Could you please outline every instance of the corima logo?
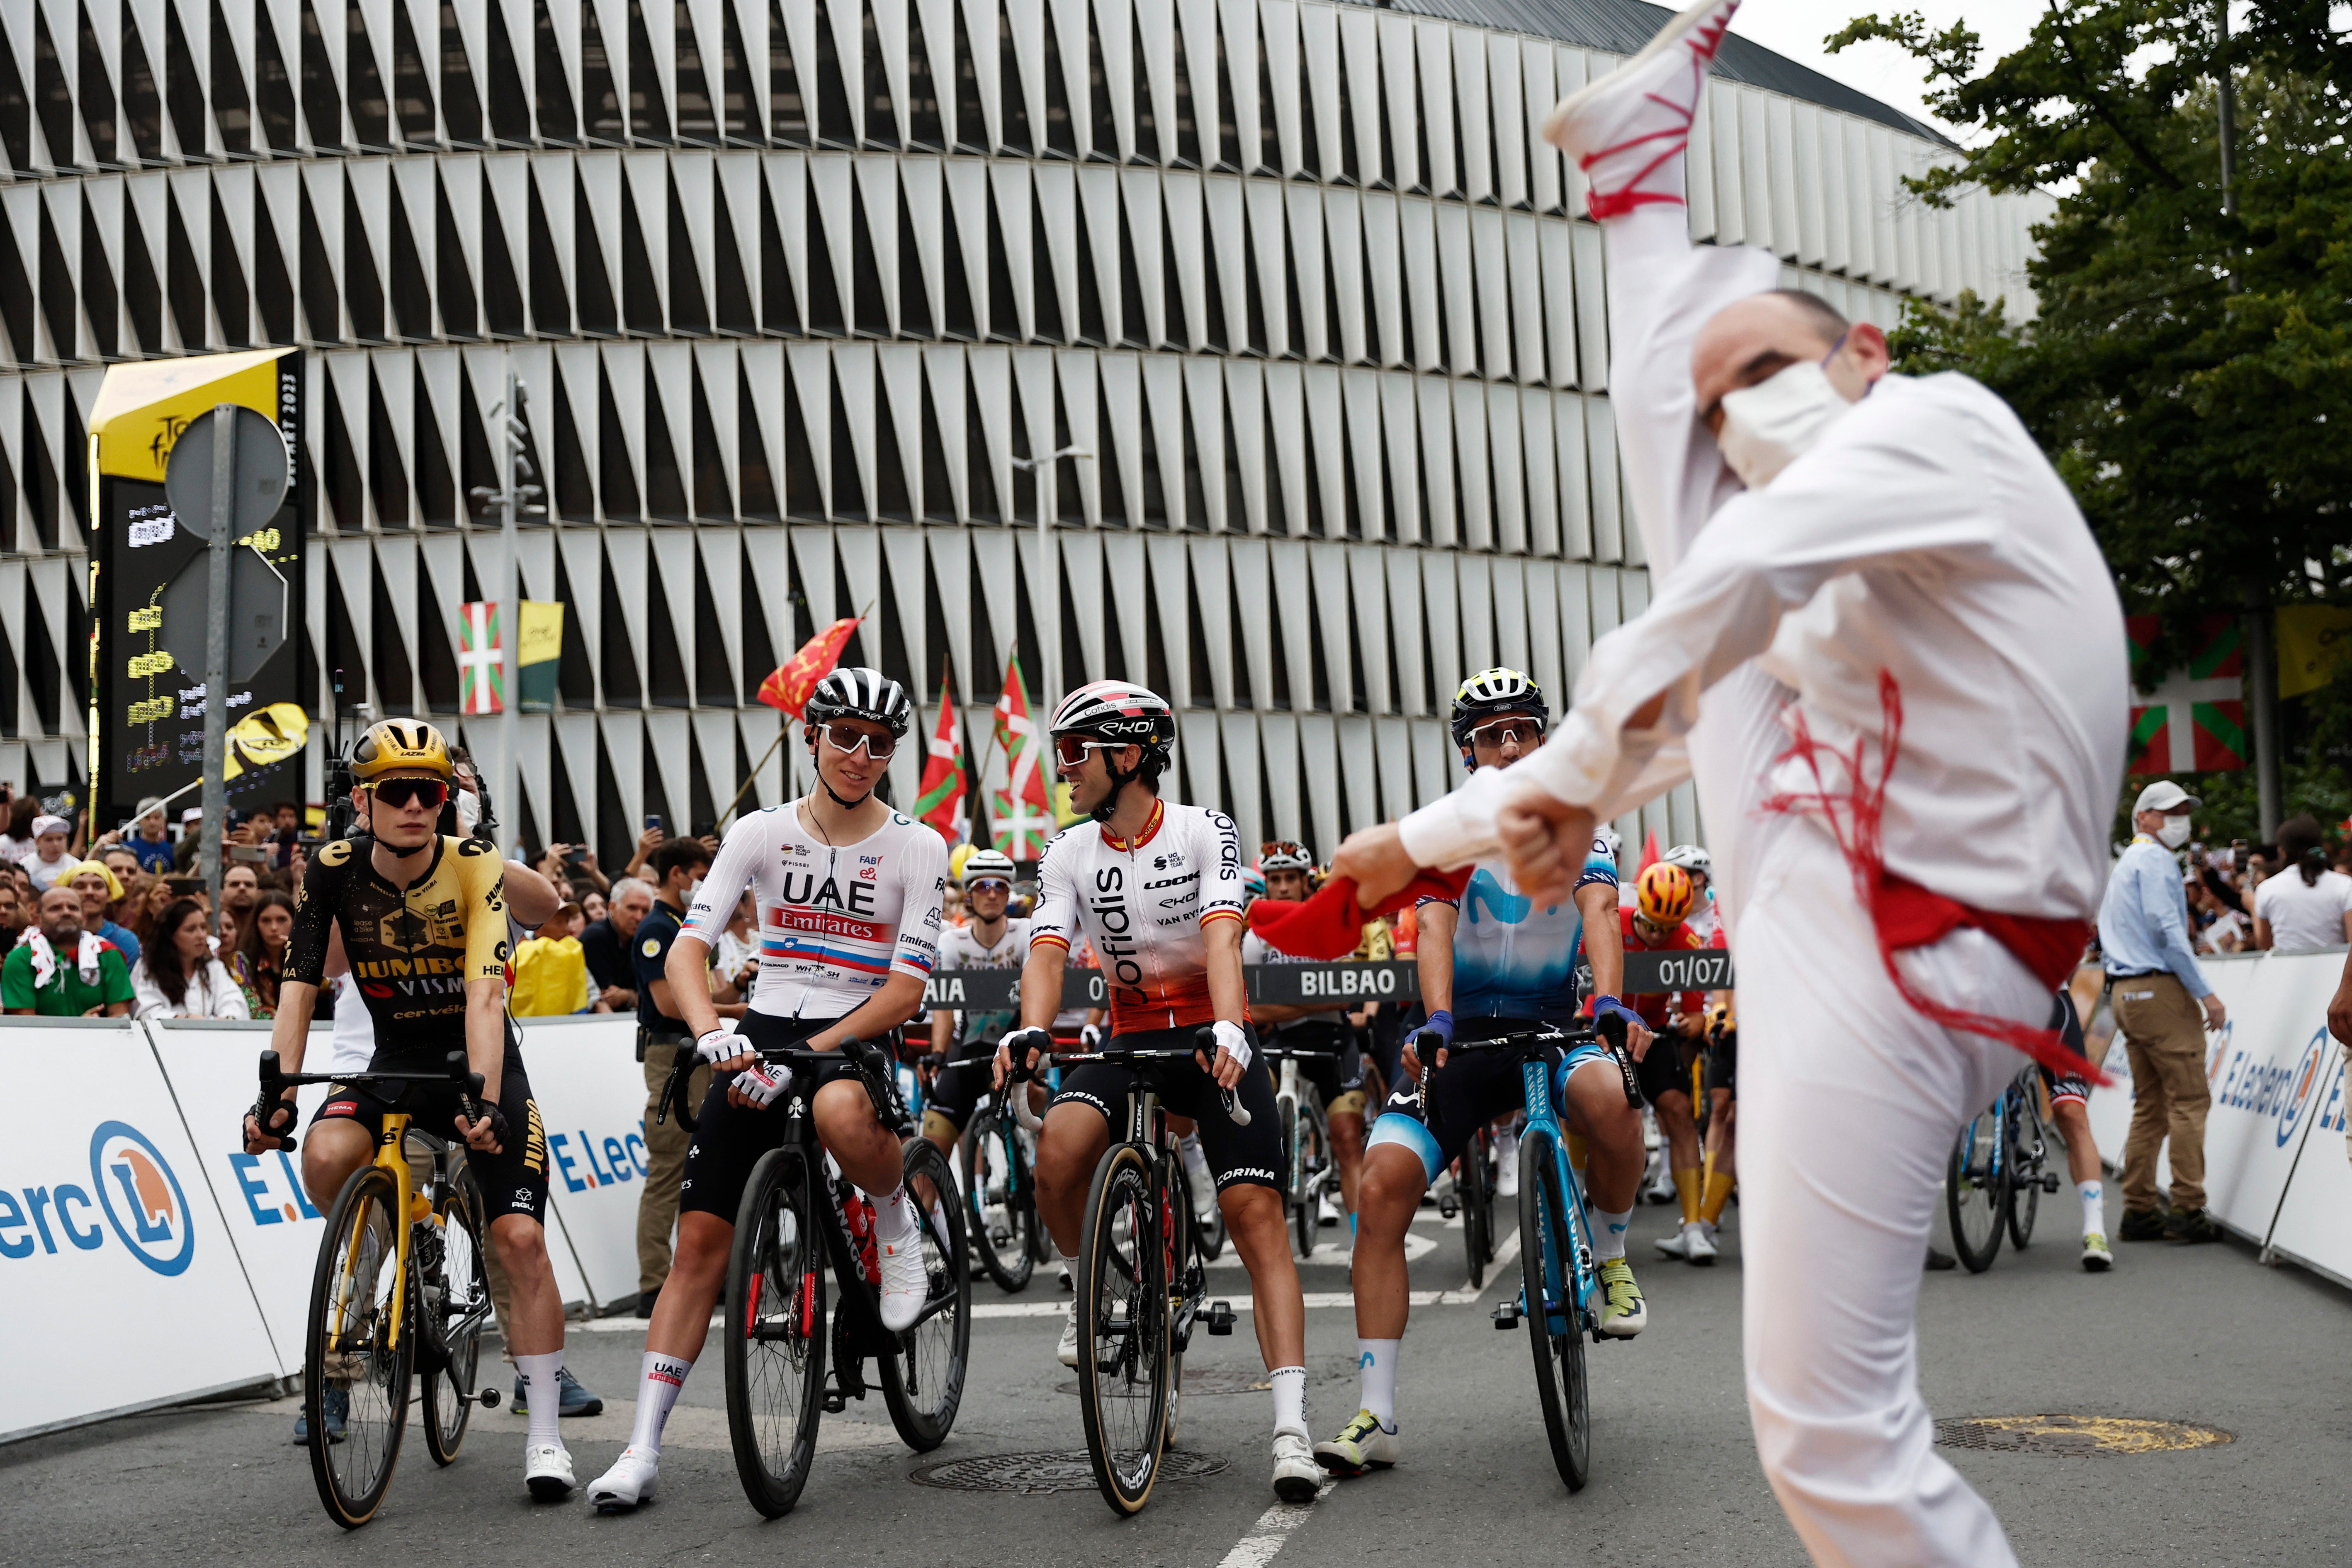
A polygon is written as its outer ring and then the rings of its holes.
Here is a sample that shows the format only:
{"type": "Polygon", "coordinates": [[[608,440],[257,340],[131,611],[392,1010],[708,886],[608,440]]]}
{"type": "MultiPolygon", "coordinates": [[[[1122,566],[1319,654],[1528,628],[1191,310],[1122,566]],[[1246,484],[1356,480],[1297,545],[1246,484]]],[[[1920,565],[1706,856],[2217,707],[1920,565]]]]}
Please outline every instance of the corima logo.
{"type": "MultiPolygon", "coordinates": [[[[148,1268],[162,1276],[177,1276],[185,1270],[193,1258],[194,1234],[184,1194],[174,1173],[156,1146],[136,1129],[117,1120],[101,1123],[92,1133],[89,1156],[91,1180],[110,1224],[123,1244],[148,1268]]],[[[64,1194],[60,1193],[59,1219],[65,1222],[64,1194]]],[[[85,1244],[68,1228],[77,1247],[85,1244]]]]}

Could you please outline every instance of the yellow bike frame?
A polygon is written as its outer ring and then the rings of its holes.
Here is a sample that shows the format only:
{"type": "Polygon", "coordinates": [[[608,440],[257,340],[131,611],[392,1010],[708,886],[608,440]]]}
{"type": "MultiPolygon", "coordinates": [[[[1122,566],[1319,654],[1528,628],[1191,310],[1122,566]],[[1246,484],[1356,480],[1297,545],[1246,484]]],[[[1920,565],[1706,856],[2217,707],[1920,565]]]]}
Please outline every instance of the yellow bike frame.
{"type": "MultiPolygon", "coordinates": [[[[444,1217],[435,1210],[430,1199],[415,1188],[404,1142],[412,1118],[404,1112],[385,1112],[372,1166],[388,1171],[395,1185],[397,1205],[405,1221],[395,1226],[396,1268],[391,1305],[392,1320],[388,1348],[396,1351],[405,1321],[405,1288],[408,1281],[411,1226],[419,1221],[441,1225],[444,1217]]],[[[343,1284],[336,1304],[336,1321],[332,1326],[333,1338],[340,1342],[342,1331],[341,1313],[352,1298],[352,1275],[366,1215],[363,1207],[352,1214],[352,1231],[345,1245],[343,1284]]]]}

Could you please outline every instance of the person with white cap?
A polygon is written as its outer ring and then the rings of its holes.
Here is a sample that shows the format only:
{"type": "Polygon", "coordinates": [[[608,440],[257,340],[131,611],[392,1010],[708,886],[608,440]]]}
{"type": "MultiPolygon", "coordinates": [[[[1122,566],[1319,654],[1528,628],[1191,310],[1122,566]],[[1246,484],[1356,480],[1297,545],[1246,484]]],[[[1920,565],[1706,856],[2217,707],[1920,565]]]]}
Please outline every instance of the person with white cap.
{"type": "Polygon", "coordinates": [[[31,828],[35,852],[18,861],[32,879],[36,898],[54,885],[58,885],[80,861],[68,847],[73,828],[68,818],[54,814],[37,816],[31,828]]]}
{"type": "Polygon", "coordinates": [[[2134,808],[2135,837],[2114,864],[2099,914],[2099,935],[2117,1030],[2126,1042],[2131,1068],[2135,1108],[2124,1153],[2122,1184],[2125,1211],[2116,1234],[2124,1242],[2168,1239],[2191,1243],[2215,1240],[2221,1233],[2205,1208],[2203,1141],[2211,1092],[2205,1068],[2205,1032],[2224,1026],[2227,1009],[2202,974],[2195,952],[2177,852],[2190,836],[2192,814],[2202,803],[2171,781],[2162,779],[2141,791],[2134,808]],[[2169,1216],[2161,1208],[2155,1180],[2156,1157],[2168,1137],[2172,1205],[2169,1216]]]}
{"type": "Polygon", "coordinates": [[[1719,908],[1740,973],[1743,1335],[1749,1407],[1765,1477],[1816,1564],[1999,1567],[2016,1559],[1995,1513],[1939,1455],[1917,1383],[1920,1269],[1952,1140],[2032,1054],[2070,1060],[2047,1020],[2053,991],[2079,958],[2106,871],[2106,828],[2125,755],[2127,679],[2121,607],[2099,550],[2063,483],[2011,409],[1965,375],[1895,376],[1883,333],[1808,294],[1780,291],[1779,259],[1757,248],[1692,246],[1684,187],[1687,137],[1738,0],[1706,0],[1676,16],[1633,60],[1556,107],[1543,129],[1584,174],[1606,251],[1613,405],[1624,480],[1656,583],[1650,608],[1596,644],[1569,710],[1541,750],[1344,847],[1334,865],[1374,908],[1421,867],[1451,868],[1502,849],[1523,895],[1559,896],[1575,878],[1594,827],[1692,778],[1709,832],[1719,908]]]}

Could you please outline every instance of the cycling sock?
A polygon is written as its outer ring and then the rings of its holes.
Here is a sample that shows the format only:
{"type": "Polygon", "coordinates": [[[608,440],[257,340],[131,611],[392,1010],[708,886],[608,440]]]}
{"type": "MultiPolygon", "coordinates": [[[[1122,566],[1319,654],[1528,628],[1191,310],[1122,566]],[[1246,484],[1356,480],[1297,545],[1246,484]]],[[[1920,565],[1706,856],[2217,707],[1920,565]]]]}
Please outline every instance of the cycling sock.
{"type": "Polygon", "coordinates": [[[2077,1184],[2077,1191],[2083,1205],[2083,1226],[2085,1235],[2104,1234],[2105,1228],[2103,1181],[2092,1180],[2077,1184]]]}
{"type": "Polygon", "coordinates": [[[1306,1373],[1303,1365],[1271,1369],[1269,1375],[1274,1401],[1274,1429],[1277,1434],[1286,1429],[1303,1433],[1307,1430],[1304,1415],[1304,1389],[1306,1373]]]}
{"type": "Polygon", "coordinates": [[[876,1238],[882,1243],[897,1246],[910,1239],[917,1227],[914,1214],[904,1183],[887,1194],[875,1197],[873,1201],[875,1214],[874,1227],[876,1238]]]}
{"type": "Polygon", "coordinates": [[[1081,1272],[1078,1266],[1078,1261],[1075,1256],[1060,1253],[1056,1247],[1057,1259],[1060,1267],[1068,1275],[1074,1293],[1079,1283],[1081,1272]]]}
{"type": "Polygon", "coordinates": [[[1711,1226],[1717,1225],[1736,1184],[1736,1178],[1731,1174],[1715,1171],[1711,1155],[1708,1162],[1699,1217],[1711,1226]]]}
{"type": "Polygon", "coordinates": [[[658,1455],[663,1427],[693,1363],[689,1361],[649,1351],[643,1357],[640,1386],[629,1447],[658,1455]]]}
{"type": "Polygon", "coordinates": [[[1699,1167],[1675,1168],[1672,1173],[1672,1180],[1679,1199],[1682,1222],[1686,1225],[1700,1218],[1702,1171],[1699,1167]]]}
{"type": "Polygon", "coordinates": [[[1394,1405],[1397,1359],[1402,1339],[1360,1339],[1360,1406],[1373,1415],[1387,1428],[1395,1428],[1394,1405]]]}
{"type": "Polygon", "coordinates": [[[1204,1152],[1198,1133],[1185,1135],[1180,1142],[1181,1155],[1187,1173],[1196,1177],[1205,1177],[1209,1172],[1204,1152]]]}
{"type": "Polygon", "coordinates": [[[533,1447],[549,1444],[562,1447],[558,1426],[562,1397],[560,1383],[564,1353],[562,1350],[539,1355],[517,1354],[513,1359],[527,1398],[528,1424],[527,1445],[533,1447]]]}
{"type": "Polygon", "coordinates": [[[1632,1209],[1616,1213],[1596,1209],[1593,1213],[1596,1255],[1603,1261],[1625,1256],[1625,1239],[1632,1215],[1632,1209]]]}

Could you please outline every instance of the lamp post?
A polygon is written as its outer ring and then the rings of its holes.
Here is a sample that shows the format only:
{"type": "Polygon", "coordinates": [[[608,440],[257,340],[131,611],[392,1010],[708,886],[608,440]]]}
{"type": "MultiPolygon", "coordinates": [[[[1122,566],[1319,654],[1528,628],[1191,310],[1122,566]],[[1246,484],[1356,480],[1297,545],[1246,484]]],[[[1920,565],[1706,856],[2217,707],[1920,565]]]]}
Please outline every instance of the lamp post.
{"type": "MultiPolygon", "coordinates": [[[[1017,469],[1037,472],[1037,535],[1039,549],[1039,577],[1035,591],[1043,596],[1035,616],[1040,642],[1040,700],[1038,710],[1044,721],[1032,720],[1041,742],[1059,697],[1061,627],[1059,621],[1059,568],[1052,549],[1050,530],[1054,513],[1053,465],[1064,458],[1092,460],[1095,455],[1088,449],[1070,445],[1042,458],[1012,457],[1010,460],[1017,469]]],[[[1041,757],[1050,755],[1041,749],[1041,757]]]]}
{"type": "Polygon", "coordinates": [[[499,440],[500,489],[477,486],[468,492],[476,500],[499,508],[501,559],[497,589],[506,676],[499,726],[500,755],[492,782],[494,805],[510,815],[501,826],[509,846],[520,847],[519,736],[516,714],[520,677],[520,598],[518,521],[521,515],[547,516],[544,488],[531,481],[538,477],[528,454],[527,389],[516,374],[509,355],[506,365],[503,399],[490,412],[499,440]]]}

